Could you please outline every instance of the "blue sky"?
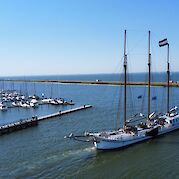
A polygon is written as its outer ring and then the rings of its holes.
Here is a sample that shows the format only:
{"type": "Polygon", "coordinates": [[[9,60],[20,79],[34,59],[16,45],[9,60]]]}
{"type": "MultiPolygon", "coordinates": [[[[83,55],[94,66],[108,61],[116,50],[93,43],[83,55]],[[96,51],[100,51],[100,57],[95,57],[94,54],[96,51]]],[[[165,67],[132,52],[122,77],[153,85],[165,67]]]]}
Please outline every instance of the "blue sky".
{"type": "Polygon", "coordinates": [[[123,39],[124,29],[127,29],[127,34],[129,61],[129,65],[131,72],[142,72],[147,70],[147,36],[148,30],[151,30],[152,42],[152,67],[153,71],[164,71],[166,66],[166,48],[164,47],[159,49],[157,41],[167,37],[171,47],[171,63],[173,71],[179,71],[179,24],[178,20],[179,14],[179,1],[175,0],[0,0],[0,59],[1,71],[0,76],[13,75],[29,75],[72,74],[115,73],[121,70],[118,66],[122,66],[123,46],[123,39]]]}

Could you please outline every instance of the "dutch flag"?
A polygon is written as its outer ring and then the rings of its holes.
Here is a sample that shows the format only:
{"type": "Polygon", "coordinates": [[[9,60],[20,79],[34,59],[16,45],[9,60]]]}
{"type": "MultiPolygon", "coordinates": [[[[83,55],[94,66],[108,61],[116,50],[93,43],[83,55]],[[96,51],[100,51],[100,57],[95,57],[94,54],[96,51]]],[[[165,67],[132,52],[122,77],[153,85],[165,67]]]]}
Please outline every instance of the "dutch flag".
{"type": "Polygon", "coordinates": [[[161,47],[167,45],[168,45],[168,41],[166,37],[165,39],[164,39],[160,41],[159,42],[159,47],[161,47]]]}

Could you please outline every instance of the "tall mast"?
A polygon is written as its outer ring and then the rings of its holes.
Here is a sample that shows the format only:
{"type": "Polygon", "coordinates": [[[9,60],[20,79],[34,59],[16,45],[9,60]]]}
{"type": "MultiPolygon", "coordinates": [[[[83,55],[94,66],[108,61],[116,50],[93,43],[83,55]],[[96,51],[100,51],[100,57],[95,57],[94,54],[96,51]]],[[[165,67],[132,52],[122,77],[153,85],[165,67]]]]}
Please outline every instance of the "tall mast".
{"type": "Polygon", "coordinates": [[[169,90],[170,76],[170,69],[169,56],[169,43],[166,45],[168,46],[167,55],[167,113],[169,113],[169,90]]]}
{"type": "Polygon", "coordinates": [[[151,77],[151,60],[150,45],[150,32],[149,30],[148,39],[148,118],[149,120],[150,110],[150,91],[151,77]]]}
{"type": "Polygon", "coordinates": [[[169,56],[169,44],[167,38],[164,39],[159,41],[159,47],[162,47],[167,45],[168,49],[167,47],[167,112],[169,115],[169,91],[170,93],[169,88],[170,83],[169,85],[170,81],[170,71],[169,56]]]}
{"type": "Polygon", "coordinates": [[[126,88],[127,74],[127,62],[126,47],[126,31],[125,29],[124,38],[124,115],[123,124],[123,128],[125,128],[126,124],[126,95],[127,89],[126,88]]]}

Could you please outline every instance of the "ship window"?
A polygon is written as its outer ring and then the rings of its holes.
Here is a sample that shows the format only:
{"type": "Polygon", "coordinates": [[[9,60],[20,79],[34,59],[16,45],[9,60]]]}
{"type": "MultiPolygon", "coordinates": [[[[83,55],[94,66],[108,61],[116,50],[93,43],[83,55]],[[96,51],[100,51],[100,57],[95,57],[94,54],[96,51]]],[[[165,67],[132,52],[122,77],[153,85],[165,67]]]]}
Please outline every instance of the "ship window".
{"type": "Polygon", "coordinates": [[[172,124],[172,121],[169,122],[172,124]]]}

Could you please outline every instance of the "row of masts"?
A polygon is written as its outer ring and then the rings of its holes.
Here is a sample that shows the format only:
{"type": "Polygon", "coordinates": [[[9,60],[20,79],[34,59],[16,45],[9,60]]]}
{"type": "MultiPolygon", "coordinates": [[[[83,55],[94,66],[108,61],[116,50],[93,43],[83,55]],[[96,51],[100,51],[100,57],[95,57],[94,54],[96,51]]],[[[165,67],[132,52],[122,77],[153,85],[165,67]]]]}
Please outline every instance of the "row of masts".
{"type": "MultiPolygon", "coordinates": [[[[124,107],[123,126],[124,130],[126,126],[126,119],[127,99],[127,62],[126,45],[126,31],[125,29],[124,36],[124,107]]],[[[150,39],[151,33],[152,32],[148,31],[148,110],[147,119],[149,119],[150,113],[150,96],[151,90],[150,92],[151,80],[151,58],[150,45],[151,37],[150,39]]],[[[170,75],[170,71],[169,54],[169,43],[167,42],[168,49],[167,52],[167,112],[169,115],[169,91],[170,75]]]]}

